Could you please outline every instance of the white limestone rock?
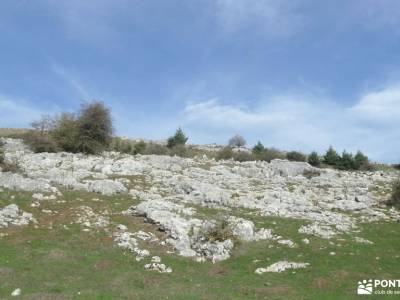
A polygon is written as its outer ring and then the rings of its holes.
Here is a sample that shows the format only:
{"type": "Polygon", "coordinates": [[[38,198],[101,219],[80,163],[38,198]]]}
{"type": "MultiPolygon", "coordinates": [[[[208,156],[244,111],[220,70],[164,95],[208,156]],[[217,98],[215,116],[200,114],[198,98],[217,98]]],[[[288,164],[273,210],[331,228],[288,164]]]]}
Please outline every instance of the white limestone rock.
{"type": "Polygon", "coordinates": [[[127,188],[119,181],[115,180],[104,179],[106,180],[88,180],[84,182],[87,183],[87,190],[90,192],[94,192],[99,193],[103,195],[110,196],[114,195],[118,193],[122,193],[127,192],[127,188]]]}
{"type": "Polygon", "coordinates": [[[0,228],[4,227],[8,227],[10,225],[20,226],[27,225],[30,223],[34,223],[38,222],[36,220],[31,213],[23,212],[25,211],[20,210],[16,204],[11,204],[7,206],[6,206],[1,209],[0,210],[0,228]]]}
{"type": "Polygon", "coordinates": [[[280,273],[283,272],[288,269],[294,269],[305,268],[310,265],[308,264],[310,263],[301,263],[285,261],[280,261],[273,264],[266,268],[257,268],[255,271],[256,274],[262,274],[266,272],[280,273]]]}

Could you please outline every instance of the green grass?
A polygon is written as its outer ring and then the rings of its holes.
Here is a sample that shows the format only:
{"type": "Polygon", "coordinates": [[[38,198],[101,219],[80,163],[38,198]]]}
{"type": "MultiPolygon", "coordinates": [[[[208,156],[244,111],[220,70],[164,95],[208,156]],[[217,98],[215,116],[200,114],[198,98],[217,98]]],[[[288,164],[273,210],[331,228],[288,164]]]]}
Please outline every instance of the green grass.
{"type": "MultiPolygon", "coordinates": [[[[110,236],[103,231],[82,232],[80,225],[70,223],[73,218],[71,212],[80,205],[90,206],[96,213],[108,208],[112,222],[125,224],[133,231],[143,228],[162,237],[153,224],[143,224],[143,219],[115,214],[138,202],[125,195],[106,197],[86,193],[62,190],[64,203],[43,202],[40,208],[30,208],[31,194],[6,191],[0,192],[0,207],[15,202],[23,209],[32,213],[39,221],[39,227],[11,227],[0,231],[9,235],[0,239],[0,299],[11,299],[10,294],[17,287],[22,289],[21,299],[213,299],[363,299],[355,295],[357,281],[363,278],[400,279],[400,224],[392,222],[382,222],[361,225],[359,235],[374,242],[373,246],[354,243],[352,236],[344,236],[331,241],[310,237],[311,243],[307,245],[300,241],[306,236],[298,234],[297,229],[307,222],[299,220],[255,216],[251,210],[230,213],[254,220],[257,227],[273,228],[274,232],[297,243],[297,248],[289,248],[272,241],[263,241],[250,243],[242,242],[237,245],[231,259],[213,265],[209,262],[200,263],[165,252],[163,247],[146,245],[153,255],[160,255],[164,263],[173,268],[172,274],[160,274],[144,270],[142,262],[136,262],[132,254],[116,247],[110,236]],[[254,274],[254,270],[284,259],[310,263],[309,268],[281,273],[254,274]],[[57,210],[59,214],[50,216],[42,212],[43,208],[57,210]],[[63,228],[62,224],[68,224],[68,229],[63,228]],[[97,197],[101,201],[92,201],[97,197]],[[330,252],[337,253],[333,257],[330,252]]],[[[205,216],[214,216],[218,211],[211,209],[204,209],[197,212],[205,216]]],[[[386,297],[393,300],[395,295],[386,297]]]]}

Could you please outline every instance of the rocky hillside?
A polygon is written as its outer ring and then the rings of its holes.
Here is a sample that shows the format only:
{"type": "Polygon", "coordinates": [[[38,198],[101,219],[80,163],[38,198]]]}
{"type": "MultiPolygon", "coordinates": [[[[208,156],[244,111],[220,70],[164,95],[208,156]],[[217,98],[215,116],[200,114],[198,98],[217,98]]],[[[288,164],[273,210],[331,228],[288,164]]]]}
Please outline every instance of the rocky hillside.
{"type": "MultiPolygon", "coordinates": [[[[315,168],[306,163],[275,160],[271,162],[254,162],[214,161],[205,156],[192,159],[176,157],[149,155],[124,155],[110,151],[100,156],[65,153],[33,153],[19,140],[3,138],[6,163],[16,165],[18,172],[0,172],[0,188],[4,191],[22,192],[28,195],[29,206],[22,210],[17,200],[10,200],[8,205],[0,208],[0,235],[7,236],[13,233],[6,230],[13,227],[52,228],[56,224],[65,228],[77,223],[83,232],[102,232],[111,238],[115,247],[120,247],[132,253],[136,261],[146,270],[167,273],[174,272],[174,268],[164,262],[164,257],[178,255],[197,263],[228,261],[238,245],[266,240],[272,245],[290,249],[299,248],[299,243],[309,245],[314,238],[327,240],[348,239],[366,247],[374,242],[362,237],[361,225],[370,222],[399,220],[399,212],[384,205],[390,192],[389,185],[398,177],[397,173],[363,172],[349,172],[315,168]],[[290,220],[301,220],[296,230],[301,239],[294,241],[292,236],[279,234],[272,228],[260,226],[259,220],[272,216],[290,220]],[[91,196],[91,202],[76,206],[66,214],[69,203],[66,195],[71,191],[81,192],[91,196]],[[99,211],[97,207],[101,197],[108,197],[118,204],[123,200],[130,205],[99,211]],[[134,219],[136,223],[135,231],[129,228],[129,222],[134,219]],[[51,203],[62,206],[64,210],[51,207],[51,203]],[[157,254],[151,253],[155,246],[157,254]],[[48,222],[50,217],[57,221],[48,222]]],[[[254,265],[251,272],[257,275],[267,272],[283,272],[288,269],[309,268],[311,263],[300,258],[290,262],[283,254],[280,259],[261,266],[254,265]]]]}

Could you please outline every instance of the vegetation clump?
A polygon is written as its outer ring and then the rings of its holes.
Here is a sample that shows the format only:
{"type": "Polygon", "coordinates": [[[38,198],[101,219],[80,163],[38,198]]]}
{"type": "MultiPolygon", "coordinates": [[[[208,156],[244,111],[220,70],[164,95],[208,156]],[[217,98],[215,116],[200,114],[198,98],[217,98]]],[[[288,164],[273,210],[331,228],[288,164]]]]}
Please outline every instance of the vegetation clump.
{"type": "Polygon", "coordinates": [[[330,147],[324,156],[323,161],[324,164],[342,170],[359,170],[370,171],[374,169],[372,164],[369,161],[368,157],[360,151],[357,152],[355,156],[353,154],[343,150],[342,155],[338,154],[336,150],[332,147],[330,147]]]}
{"type": "Polygon", "coordinates": [[[291,151],[286,154],[286,158],[291,161],[307,162],[307,157],[303,153],[295,151],[291,151]]]}
{"type": "Polygon", "coordinates": [[[228,239],[233,239],[233,233],[231,229],[227,220],[223,219],[218,221],[215,226],[212,227],[209,231],[205,233],[206,239],[212,242],[215,241],[222,242],[228,239]]]}
{"type": "Polygon", "coordinates": [[[231,147],[244,147],[246,144],[246,140],[240,135],[236,134],[229,140],[228,145],[231,147]]]}
{"type": "Polygon", "coordinates": [[[313,151],[313,153],[312,151],[308,157],[308,163],[313,166],[316,167],[320,166],[321,162],[320,158],[317,152],[315,151],[313,151]]]}
{"type": "Polygon", "coordinates": [[[83,104],[77,116],[69,113],[64,113],[57,117],[43,116],[40,120],[36,121],[31,124],[33,131],[25,134],[23,138],[28,145],[36,152],[53,152],[64,151],[76,153],[81,152],[88,154],[97,154],[107,149],[112,141],[113,128],[110,110],[101,102],[91,102],[93,103],[83,104]]]}
{"type": "Polygon", "coordinates": [[[388,202],[388,205],[398,207],[400,207],[400,179],[399,179],[393,183],[392,192],[391,197],[388,202]]]}
{"type": "Polygon", "coordinates": [[[184,134],[183,130],[179,127],[176,131],[174,135],[167,139],[167,147],[170,148],[181,145],[185,145],[188,139],[188,137],[184,134]]]}

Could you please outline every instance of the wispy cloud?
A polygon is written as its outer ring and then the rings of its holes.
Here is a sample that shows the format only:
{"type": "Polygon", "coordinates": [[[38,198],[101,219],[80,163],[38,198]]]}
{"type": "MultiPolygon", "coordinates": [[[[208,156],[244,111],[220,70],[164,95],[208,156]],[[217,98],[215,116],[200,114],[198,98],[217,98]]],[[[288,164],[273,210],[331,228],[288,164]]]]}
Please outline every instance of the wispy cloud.
{"type": "Polygon", "coordinates": [[[297,10],[295,1],[281,0],[257,0],[249,1],[227,0],[216,0],[216,14],[217,20],[225,33],[232,34],[245,29],[252,29],[252,31],[259,31],[270,37],[276,37],[289,36],[301,29],[307,22],[306,17],[297,10]]]}
{"type": "Polygon", "coordinates": [[[400,90],[395,86],[379,91],[373,91],[363,94],[353,106],[341,106],[329,98],[298,93],[278,95],[261,100],[256,106],[251,108],[229,104],[224,104],[215,99],[194,103],[187,103],[184,112],[187,124],[203,124],[210,131],[224,131],[227,139],[234,132],[239,132],[248,137],[252,143],[259,139],[267,145],[290,149],[309,151],[314,149],[322,152],[331,144],[340,150],[347,149],[351,151],[361,149],[367,152],[373,159],[383,161],[400,161],[400,155],[392,150],[400,148],[400,134],[397,129],[400,125],[400,90]]]}
{"type": "Polygon", "coordinates": [[[37,108],[31,103],[20,99],[16,99],[9,96],[4,95],[0,95],[0,127],[15,127],[24,128],[28,127],[31,122],[39,118],[43,113],[49,113],[49,111],[43,111],[37,108]]]}
{"type": "Polygon", "coordinates": [[[114,37],[118,33],[113,24],[117,20],[119,15],[130,10],[132,4],[135,4],[136,1],[120,0],[87,0],[83,1],[79,0],[57,1],[48,0],[47,2],[48,6],[61,22],[67,34],[71,38],[77,38],[89,42],[107,42],[114,37]]]}
{"type": "Polygon", "coordinates": [[[81,99],[79,100],[91,100],[91,95],[80,81],[67,70],[67,69],[57,62],[52,59],[50,60],[51,70],[62,78],[74,91],[81,99]]]}
{"type": "Polygon", "coordinates": [[[360,21],[365,27],[370,28],[390,28],[398,33],[400,32],[398,27],[400,24],[400,2],[397,0],[381,0],[377,1],[373,0],[356,0],[350,3],[350,7],[352,8],[352,12],[351,16],[356,18],[356,20],[360,21]]]}

